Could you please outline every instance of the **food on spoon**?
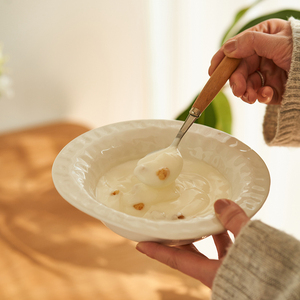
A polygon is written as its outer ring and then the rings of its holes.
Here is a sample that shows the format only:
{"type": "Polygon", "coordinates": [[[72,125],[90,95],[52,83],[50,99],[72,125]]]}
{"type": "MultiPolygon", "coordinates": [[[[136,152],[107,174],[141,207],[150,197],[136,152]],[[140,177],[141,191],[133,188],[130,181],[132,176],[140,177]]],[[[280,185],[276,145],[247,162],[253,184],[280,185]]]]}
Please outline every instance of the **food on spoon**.
{"type": "Polygon", "coordinates": [[[183,165],[183,160],[181,154],[178,149],[174,145],[169,147],[161,150],[150,154],[146,156],[137,162],[137,165],[134,171],[135,176],[142,182],[147,185],[154,187],[164,187],[173,183],[181,172],[183,165]]]}

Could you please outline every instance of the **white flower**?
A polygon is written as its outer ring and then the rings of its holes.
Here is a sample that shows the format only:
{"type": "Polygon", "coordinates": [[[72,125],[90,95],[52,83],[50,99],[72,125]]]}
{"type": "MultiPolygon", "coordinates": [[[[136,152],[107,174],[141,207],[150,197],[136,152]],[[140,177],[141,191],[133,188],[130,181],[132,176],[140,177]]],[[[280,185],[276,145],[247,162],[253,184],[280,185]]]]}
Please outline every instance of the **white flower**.
{"type": "Polygon", "coordinates": [[[3,74],[1,75],[0,76],[0,98],[1,96],[12,97],[13,95],[13,93],[11,80],[7,75],[3,74]]]}
{"type": "Polygon", "coordinates": [[[0,46],[0,97],[3,96],[9,97],[13,96],[12,85],[11,79],[4,73],[4,62],[5,60],[2,52],[2,48],[0,46]]]}

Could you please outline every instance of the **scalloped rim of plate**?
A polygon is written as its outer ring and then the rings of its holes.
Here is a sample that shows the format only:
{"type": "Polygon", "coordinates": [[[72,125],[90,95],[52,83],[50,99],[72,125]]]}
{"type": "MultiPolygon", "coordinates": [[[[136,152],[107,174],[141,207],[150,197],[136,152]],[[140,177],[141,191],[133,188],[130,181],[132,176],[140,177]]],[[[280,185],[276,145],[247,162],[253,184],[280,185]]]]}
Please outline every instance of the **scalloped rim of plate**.
{"type": "MultiPolygon", "coordinates": [[[[152,220],[128,215],[110,208],[100,203],[78,184],[70,174],[72,160],[81,152],[92,145],[94,141],[112,135],[117,132],[126,131],[133,129],[137,129],[142,130],[150,126],[154,126],[160,128],[167,126],[178,130],[182,124],[182,121],[166,120],[134,120],[111,124],[91,130],[74,139],[63,148],[55,159],[52,169],[52,176],[55,187],[61,196],[72,205],[78,209],[108,224],[122,228],[126,230],[140,234],[145,234],[156,239],[176,240],[181,239],[198,239],[204,236],[220,233],[225,230],[214,214],[203,218],[196,218],[188,220],[180,220],[179,222],[160,220],[152,220]]],[[[251,209],[243,208],[251,219],[264,203],[268,195],[270,186],[270,177],[268,169],[264,162],[256,152],[242,142],[228,134],[218,130],[198,124],[194,124],[188,131],[225,141],[224,144],[229,143],[228,146],[235,147],[247,150],[247,156],[255,160],[259,167],[255,166],[252,173],[259,172],[264,179],[263,187],[265,191],[263,201],[257,206],[255,210],[251,209]],[[234,145],[231,141],[235,141],[234,145]]],[[[240,199],[244,199],[242,194],[240,199]]]]}

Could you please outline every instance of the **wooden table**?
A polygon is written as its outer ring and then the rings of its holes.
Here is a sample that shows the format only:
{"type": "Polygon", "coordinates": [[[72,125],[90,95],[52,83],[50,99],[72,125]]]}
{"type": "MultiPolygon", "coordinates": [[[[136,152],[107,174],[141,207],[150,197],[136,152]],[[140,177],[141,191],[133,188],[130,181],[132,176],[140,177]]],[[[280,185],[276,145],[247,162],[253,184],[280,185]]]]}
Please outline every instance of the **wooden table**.
{"type": "Polygon", "coordinates": [[[116,300],[157,300],[178,299],[191,300],[210,299],[210,290],[197,281],[146,257],[135,250],[135,243],[119,236],[108,229],[99,221],[79,211],[64,201],[56,191],[52,182],[51,173],[52,164],[57,154],[69,141],[89,129],[80,125],[65,123],[58,123],[0,135],[0,300],[7,300],[116,300]]]}

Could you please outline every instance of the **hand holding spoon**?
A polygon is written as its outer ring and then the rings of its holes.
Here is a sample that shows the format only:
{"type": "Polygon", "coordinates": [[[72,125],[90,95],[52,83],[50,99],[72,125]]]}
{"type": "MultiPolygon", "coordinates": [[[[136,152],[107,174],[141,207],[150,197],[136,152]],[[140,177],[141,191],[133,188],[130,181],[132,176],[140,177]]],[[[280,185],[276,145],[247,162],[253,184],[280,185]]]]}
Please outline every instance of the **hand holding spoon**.
{"type": "Polygon", "coordinates": [[[177,148],[182,138],[191,126],[199,117],[223,87],[231,75],[236,69],[240,63],[240,59],[230,58],[225,56],[207,82],[195,101],[187,117],[171,145],[167,148],[149,154],[138,162],[137,166],[134,171],[134,173],[141,182],[154,187],[163,187],[168,185],[175,181],[182,169],[183,165],[183,160],[178,148],[177,148]]]}

